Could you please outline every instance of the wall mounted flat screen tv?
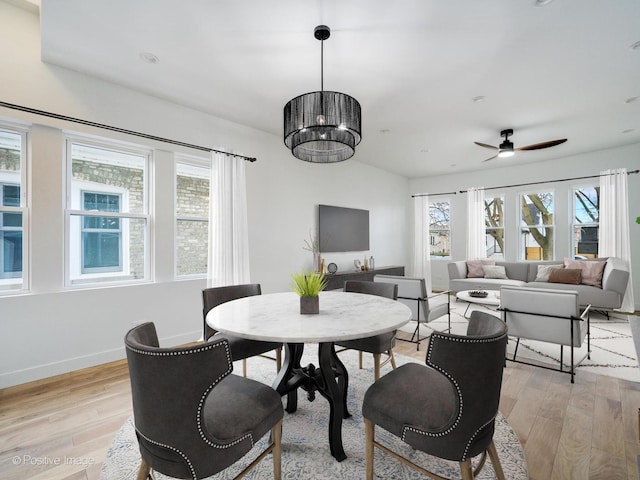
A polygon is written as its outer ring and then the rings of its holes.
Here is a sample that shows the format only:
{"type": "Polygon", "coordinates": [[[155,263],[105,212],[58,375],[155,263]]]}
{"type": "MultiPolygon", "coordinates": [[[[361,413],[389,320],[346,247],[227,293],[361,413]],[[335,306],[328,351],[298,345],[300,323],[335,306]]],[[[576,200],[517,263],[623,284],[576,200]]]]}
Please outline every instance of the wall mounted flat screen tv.
{"type": "Polygon", "coordinates": [[[319,248],[320,252],[341,252],[364,251],[369,250],[369,211],[365,210],[324,205],[319,205],[319,214],[318,218],[319,234],[319,248]]]}

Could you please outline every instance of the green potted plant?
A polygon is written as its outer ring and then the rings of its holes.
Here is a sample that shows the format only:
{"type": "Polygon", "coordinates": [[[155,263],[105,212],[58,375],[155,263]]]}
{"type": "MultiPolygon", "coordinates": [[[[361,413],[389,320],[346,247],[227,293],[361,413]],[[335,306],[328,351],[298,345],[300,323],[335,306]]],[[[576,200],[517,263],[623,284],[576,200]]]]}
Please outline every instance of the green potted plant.
{"type": "Polygon", "coordinates": [[[303,272],[292,274],[293,286],[293,291],[300,296],[300,314],[319,314],[319,294],[325,287],[327,282],[324,274],[316,272],[303,272]]]}

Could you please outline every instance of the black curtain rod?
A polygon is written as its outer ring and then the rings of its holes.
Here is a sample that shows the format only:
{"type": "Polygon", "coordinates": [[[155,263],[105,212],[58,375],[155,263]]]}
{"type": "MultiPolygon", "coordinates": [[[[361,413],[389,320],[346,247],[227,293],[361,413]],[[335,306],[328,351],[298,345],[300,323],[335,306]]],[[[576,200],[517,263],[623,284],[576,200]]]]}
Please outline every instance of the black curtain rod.
{"type": "Polygon", "coordinates": [[[28,107],[12,104],[0,101],[0,106],[11,109],[57,119],[85,125],[144,138],[150,140],[158,141],[208,152],[214,152],[242,158],[250,162],[255,162],[256,158],[227,152],[207,147],[200,146],[170,139],[107,125],[72,117],[53,113],[28,107]]]}
{"type": "Polygon", "coordinates": [[[449,195],[455,195],[458,193],[454,191],[455,192],[448,192],[431,194],[427,193],[423,194],[419,194],[411,195],[412,198],[428,196],[432,196],[449,195]]]}
{"type": "MultiPolygon", "coordinates": [[[[597,178],[604,176],[614,175],[612,174],[600,174],[596,175],[577,177],[569,178],[554,180],[534,182],[501,186],[484,188],[481,190],[491,190],[507,188],[535,185],[541,184],[563,182],[567,181],[597,178]]],[[[640,170],[627,171],[628,175],[640,173],[640,170]]],[[[467,193],[467,190],[460,190],[460,193],[467,193]]]]}

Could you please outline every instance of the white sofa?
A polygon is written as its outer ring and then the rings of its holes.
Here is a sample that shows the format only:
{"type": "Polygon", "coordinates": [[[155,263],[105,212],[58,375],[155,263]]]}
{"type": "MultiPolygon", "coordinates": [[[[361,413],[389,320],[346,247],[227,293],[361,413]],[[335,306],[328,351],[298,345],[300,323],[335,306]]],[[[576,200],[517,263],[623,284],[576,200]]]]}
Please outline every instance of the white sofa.
{"type": "Polygon", "coordinates": [[[467,290],[500,290],[502,286],[530,287],[542,289],[577,291],[579,298],[579,305],[584,306],[591,305],[592,309],[610,311],[621,307],[629,276],[629,270],[626,262],[616,257],[608,257],[606,261],[602,279],[602,288],[590,285],[582,285],[542,282],[536,282],[539,265],[562,265],[563,261],[546,261],[516,262],[496,261],[495,265],[504,266],[508,279],[480,278],[467,278],[467,261],[456,261],[448,264],[449,282],[449,290],[456,292],[467,290]]]}

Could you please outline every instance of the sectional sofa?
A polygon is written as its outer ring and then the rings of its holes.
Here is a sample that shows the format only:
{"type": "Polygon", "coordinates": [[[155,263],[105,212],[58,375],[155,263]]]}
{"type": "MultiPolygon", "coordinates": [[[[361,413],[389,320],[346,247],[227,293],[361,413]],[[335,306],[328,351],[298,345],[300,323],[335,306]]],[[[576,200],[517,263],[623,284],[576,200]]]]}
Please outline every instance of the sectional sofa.
{"type": "Polygon", "coordinates": [[[546,289],[578,291],[580,306],[590,305],[597,310],[611,310],[620,308],[629,278],[629,270],[626,262],[616,256],[603,259],[583,261],[568,259],[564,261],[539,261],[517,262],[495,261],[494,265],[481,265],[479,270],[478,261],[456,261],[448,264],[449,282],[449,290],[456,292],[467,290],[499,290],[503,286],[525,286],[546,289]],[[594,279],[591,267],[595,267],[602,277],[594,279]],[[582,271],[583,275],[570,275],[580,268],[588,269],[582,271]],[[591,263],[593,262],[605,262],[604,269],[591,263]],[[504,267],[504,272],[499,268],[491,267],[504,267]],[[495,278],[503,276],[507,278],[495,278]]]}

